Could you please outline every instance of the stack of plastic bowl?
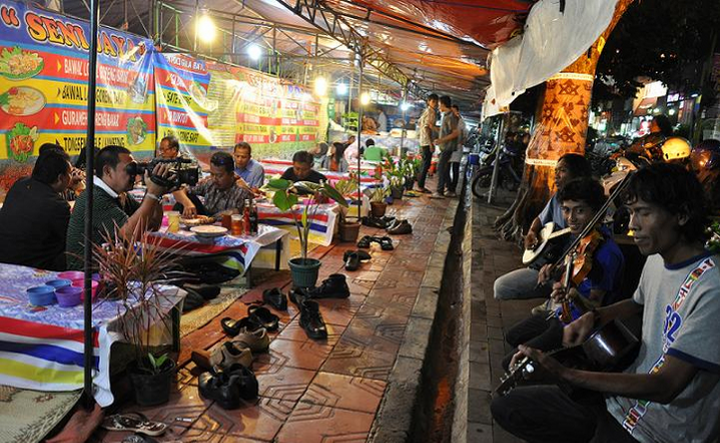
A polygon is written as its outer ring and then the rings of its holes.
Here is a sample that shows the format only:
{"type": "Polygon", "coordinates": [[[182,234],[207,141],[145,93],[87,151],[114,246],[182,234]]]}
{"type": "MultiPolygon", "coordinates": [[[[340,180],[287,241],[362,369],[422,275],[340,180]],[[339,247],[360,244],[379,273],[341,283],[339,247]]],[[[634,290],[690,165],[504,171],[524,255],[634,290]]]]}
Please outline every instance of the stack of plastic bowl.
{"type": "Polygon", "coordinates": [[[29,301],[32,305],[37,306],[45,306],[53,304],[56,302],[55,288],[46,284],[41,286],[32,287],[26,290],[28,295],[29,301]]]}

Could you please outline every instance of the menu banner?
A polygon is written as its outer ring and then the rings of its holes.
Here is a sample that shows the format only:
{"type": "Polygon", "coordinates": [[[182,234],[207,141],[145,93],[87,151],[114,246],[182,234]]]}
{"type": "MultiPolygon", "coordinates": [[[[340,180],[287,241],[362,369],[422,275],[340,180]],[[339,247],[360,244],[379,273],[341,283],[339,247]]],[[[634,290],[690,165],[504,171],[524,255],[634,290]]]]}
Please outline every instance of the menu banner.
{"type": "MultiPolygon", "coordinates": [[[[41,145],[47,142],[58,143],[71,155],[78,154],[86,144],[89,64],[89,26],[86,22],[39,9],[20,3],[6,1],[0,4],[0,130],[4,134],[0,139],[0,161],[6,169],[13,164],[17,166],[31,162],[41,145]]],[[[101,147],[111,144],[124,146],[132,151],[155,151],[155,107],[151,41],[101,26],[98,36],[98,53],[96,101],[96,146],[101,147]]]]}

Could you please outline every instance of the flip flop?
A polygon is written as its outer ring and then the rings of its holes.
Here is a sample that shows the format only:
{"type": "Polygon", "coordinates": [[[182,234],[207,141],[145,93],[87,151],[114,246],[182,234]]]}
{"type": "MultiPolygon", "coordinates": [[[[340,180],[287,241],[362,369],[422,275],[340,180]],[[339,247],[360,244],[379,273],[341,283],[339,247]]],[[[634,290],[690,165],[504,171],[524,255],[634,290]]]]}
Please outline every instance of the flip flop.
{"type": "Polygon", "coordinates": [[[374,238],[375,242],[376,240],[380,245],[382,250],[387,251],[393,250],[394,248],[392,241],[393,240],[389,237],[385,236],[381,238],[377,237],[374,238]]]}
{"type": "Polygon", "coordinates": [[[151,436],[158,436],[163,434],[167,428],[167,425],[161,422],[151,421],[143,414],[136,412],[130,412],[122,414],[115,414],[104,418],[101,428],[111,431],[128,431],[151,436]]]}
{"type": "Polygon", "coordinates": [[[368,235],[365,235],[357,244],[357,246],[360,248],[369,248],[372,240],[372,237],[368,235]]]}

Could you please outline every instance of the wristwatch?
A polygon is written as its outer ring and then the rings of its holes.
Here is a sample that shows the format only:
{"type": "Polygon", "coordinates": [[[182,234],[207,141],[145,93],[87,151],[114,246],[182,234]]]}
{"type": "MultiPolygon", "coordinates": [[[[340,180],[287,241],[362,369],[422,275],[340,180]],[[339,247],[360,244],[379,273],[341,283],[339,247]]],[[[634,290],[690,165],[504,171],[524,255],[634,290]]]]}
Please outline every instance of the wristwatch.
{"type": "Polygon", "coordinates": [[[158,202],[161,202],[161,198],[154,194],[149,192],[146,192],[145,197],[149,197],[149,198],[153,199],[158,202]]]}

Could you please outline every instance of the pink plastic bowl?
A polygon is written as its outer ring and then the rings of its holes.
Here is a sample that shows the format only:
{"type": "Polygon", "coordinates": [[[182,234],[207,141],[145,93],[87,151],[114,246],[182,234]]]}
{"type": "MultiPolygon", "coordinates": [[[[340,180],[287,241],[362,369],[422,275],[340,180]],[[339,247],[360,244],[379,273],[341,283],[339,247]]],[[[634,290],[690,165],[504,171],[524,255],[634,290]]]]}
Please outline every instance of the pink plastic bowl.
{"type": "MultiPolygon", "coordinates": [[[[91,301],[95,301],[97,294],[98,281],[92,279],[91,284],[91,301]]],[[[84,278],[79,278],[81,279],[76,279],[72,281],[72,286],[83,290],[84,286],[84,278]]],[[[81,295],[81,300],[84,300],[84,294],[81,295]]]]}
{"type": "Polygon", "coordinates": [[[61,279],[75,280],[84,278],[84,272],[78,271],[66,271],[58,274],[58,278],[61,279]]]}

